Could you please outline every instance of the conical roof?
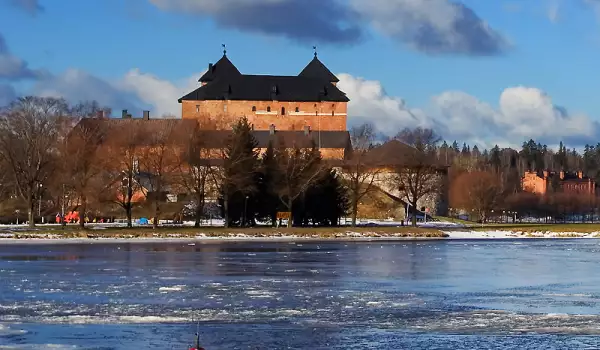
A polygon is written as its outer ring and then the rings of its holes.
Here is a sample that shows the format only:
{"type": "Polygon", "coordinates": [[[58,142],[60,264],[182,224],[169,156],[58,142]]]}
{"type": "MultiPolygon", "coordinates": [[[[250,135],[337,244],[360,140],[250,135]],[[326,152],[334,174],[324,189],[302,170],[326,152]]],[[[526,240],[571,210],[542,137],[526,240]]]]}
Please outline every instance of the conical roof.
{"type": "Polygon", "coordinates": [[[318,59],[316,55],[313,59],[302,71],[299,75],[301,77],[320,79],[330,82],[339,82],[339,79],[318,59]]]}
{"type": "Polygon", "coordinates": [[[232,62],[228,59],[226,55],[222,55],[224,56],[215,64],[210,64],[207,71],[199,80],[199,82],[209,82],[214,80],[219,77],[228,77],[237,76],[241,75],[240,71],[234,66],[232,62]]]}

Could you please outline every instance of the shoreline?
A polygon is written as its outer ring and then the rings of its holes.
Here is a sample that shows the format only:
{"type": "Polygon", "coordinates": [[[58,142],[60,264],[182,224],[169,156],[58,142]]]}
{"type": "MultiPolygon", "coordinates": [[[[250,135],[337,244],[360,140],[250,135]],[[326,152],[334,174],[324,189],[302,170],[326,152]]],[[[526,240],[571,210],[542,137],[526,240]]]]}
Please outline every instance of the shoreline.
{"type": "Polygon", "coordinates": [[[600,232],[531,232],[500,230],[481,231],[463,230],[453,230],[447,231],[439,230],[440,235],[436,236],[421,233],[405,234],[393,234],[379,235],[373,232],[366,233],[350,232],[346,234],[339,234],[332,236],[322,236],[314,235],[308,236],[292,235],[263,235],[257,236],[233,233],[213,236],[199,235],[182,236],[178,234],[157,236],[140,236],[110,237],[105,236],[89,237],[66,237],[59,234],[28,234],[21,238],[7,237],[0,237],[0,244],[11,245],[39,244],[41,245],[58,244],[145,244],[174,243],[187,244],[191,246],[198,244],[247,243],[255,242],[260,243],[286,243],[307,242],[311,243],[320,242],[404,242],[427,241],[475,241],[488,240],[495,241],[508,240],[549,239],[600,239],[600,232]]]}

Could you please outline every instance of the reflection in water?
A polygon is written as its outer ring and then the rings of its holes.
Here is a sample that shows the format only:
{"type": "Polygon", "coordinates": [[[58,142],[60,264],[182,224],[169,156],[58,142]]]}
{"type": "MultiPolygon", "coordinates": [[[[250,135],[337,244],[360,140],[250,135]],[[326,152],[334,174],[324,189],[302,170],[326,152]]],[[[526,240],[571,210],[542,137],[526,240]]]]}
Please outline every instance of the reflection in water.
{"type": "Polygon", "coordinates": [[[449,349],[496,348],[598,348],[600,277],[596,272],[600,249],[597,240],[532,241],[450,241],[386,242],[218,243],[189,245],[185,243],[147,244],[15,245],[0,247],[0,346],[43,347],[49,344],[88,346],[96,343],[108,349],[169,348],[186,346],[195,329],[194,319],[200,320],[204,345],[211,349],[255,348],[268,349],[426,348],[449,349]]]}

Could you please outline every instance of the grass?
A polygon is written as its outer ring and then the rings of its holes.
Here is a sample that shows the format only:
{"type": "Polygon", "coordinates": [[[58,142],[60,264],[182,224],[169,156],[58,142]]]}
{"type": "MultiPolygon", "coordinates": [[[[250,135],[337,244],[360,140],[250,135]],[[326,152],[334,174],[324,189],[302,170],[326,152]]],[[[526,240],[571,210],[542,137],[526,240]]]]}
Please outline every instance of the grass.
{"type": "Polygon", "coordinates": [[[383,238],[387,237],[394,238],[402,237],[409,238],[442,238],[448,236],[440,230],[429,228],[395,227],[359,227],[355,228],[339,227],[273,228],[269,227],[247,228],[232,228],[210,227],[195,228],[191,227],[160,227],[156,229],[144,227],[128,228],[120,227],[101,229],[83,229],[73,226],[68,226],[63,229],[59,227],[50,228],[42,227],[29,230],[21,230],[17,231],[3,230],[2,232],[11,234],[14,239],[51,237],[62,238],[193,238],[198,236],[215,237],[234,237],[242,235],[259,238],[273,238],[291,236],[325,239],[364,237],[383,238]]]}

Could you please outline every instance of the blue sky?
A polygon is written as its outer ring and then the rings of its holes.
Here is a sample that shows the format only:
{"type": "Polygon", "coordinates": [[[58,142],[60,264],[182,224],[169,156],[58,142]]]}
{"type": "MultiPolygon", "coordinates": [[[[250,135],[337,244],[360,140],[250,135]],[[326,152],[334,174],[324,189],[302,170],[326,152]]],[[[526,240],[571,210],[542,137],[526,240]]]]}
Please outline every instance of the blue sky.
{"type": "Polygon", "coordinates": [[[574,145],[600,141],[600,99],[593,94],[600,89],[600,82],[595,73],[600,57],[600,0],[530,0],[526,1],[436,0],[45,0],[0,0],[0,105],[22,94],[62,96],[74,102],[84,99],[95,99],[117,111],[125,107],[140,115],[142,108],[149,108],[157,115],[178,115],[177,97],[194,88],[200,73],[221,56],[221,43],[227,43],[229,57],[243,73],[295,75],[312,59],[312,46],[317,44],[321,60],[342,79],[340,86],[352,100],[349,115],[351,125],[369,120],[385,133],[391,134],[404,127],[424,126],[436,128],[445,138],[483,144],[519,144],[529,136],[553,145],[562,140],[574,145]]]}

